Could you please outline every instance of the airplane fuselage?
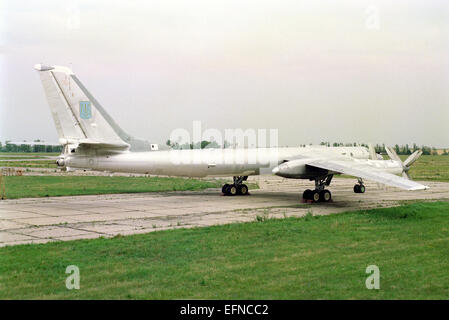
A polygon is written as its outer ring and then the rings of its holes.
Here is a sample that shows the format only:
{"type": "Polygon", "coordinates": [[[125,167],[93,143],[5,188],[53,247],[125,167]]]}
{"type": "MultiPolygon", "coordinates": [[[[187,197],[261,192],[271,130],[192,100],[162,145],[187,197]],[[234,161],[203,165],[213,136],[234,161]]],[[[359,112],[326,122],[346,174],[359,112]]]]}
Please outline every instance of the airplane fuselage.
{"type": "MultiPolygon", "coordinates": [[[[306,147],[260,148],[236,149],[204,149],[137,152],[119,152],[115,154],[108,154],[102,155],[101,151],[93,149],[79,154],[73,153],[65,156],[64,165],[70,168],[88,169],[100,171],[148,174],[174,176],[198,177],[213,176],[245,176],[263,174],[270,174],[274,168],[288,159],[294,159],[329,158],[341,160],[358,160],[371,163],[373,167],[383,171],[398,174],[402,173],[402,167],[396,161],[378,160],[369,160],[369,151],[363,147],[316,147],[308,146],[306,147]]],[[[299,167],[291,178],[310,179],[327,174],[326,170],[310,167],[305,164],[299,167]]]]}
{"type": "MultiPolygon", "coordinates": [[[[313,146],[288,148],[206,149],[156,151],[155,145],[127,134],[112,118],[69,68],[61,66],[46,66],[38,63],[35,68],[39,73],[59,138],[60,144],[64,146],[64,152],[57,161],[58,165],[71,169],[84,169],[102,171],[174,176],[198,177],[215,176],[233,176],[233,184],[226,183],[222,187],[222,193],[226,195],[248,195],[248,186],[244,183],[249,175],[274,174],[285,178],[314,180],[315,190],[306,189],[303,194],[303,200],[318,202],[328,202],[332,199],[330,191],[325,188],[331,185],[334,174],[346,174],[357,178],[357,183],[354,187],[354,193],[365,193],[364,179],[412,191],[417,190],[426,190],[427,186],[411,180],[407,171],[423,152],[417,149],[403,161],[391,147],[384,147],[391,160],[383,160],[382,156],[376,154],[374,147],[335,147],[313,146]]],[[[238,130],[244,139],[247,131],[238,130]]],[[[278,140],[273,140],[270,133],[270,143],[278,140]]]]}

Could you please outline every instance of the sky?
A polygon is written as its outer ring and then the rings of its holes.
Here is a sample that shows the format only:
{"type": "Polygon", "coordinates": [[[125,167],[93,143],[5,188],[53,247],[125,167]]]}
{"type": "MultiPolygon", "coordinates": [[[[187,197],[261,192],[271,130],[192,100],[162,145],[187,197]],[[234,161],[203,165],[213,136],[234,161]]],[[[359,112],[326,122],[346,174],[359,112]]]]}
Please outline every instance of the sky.
{"type": "Polygon", "coordinates": [[[214,128],[223,131],[229,128],[278,129],[279,145],[292,146],[324,141],[397,144],[415,143],[449,148],[449,0],[332,1],[328,0],[300,1],[233,1],[160,0],[146,1],[49,1],[1,0],[0,5],[0,141],[41,139],[50,142],[59,141],[39,78],[32,66],[37,63],[69,66],[88,89],[125,131],[153,142],[164,143],[174,129],[183,128],[192,131],[192,121],[201,121],[203,129],[214,128]]]}

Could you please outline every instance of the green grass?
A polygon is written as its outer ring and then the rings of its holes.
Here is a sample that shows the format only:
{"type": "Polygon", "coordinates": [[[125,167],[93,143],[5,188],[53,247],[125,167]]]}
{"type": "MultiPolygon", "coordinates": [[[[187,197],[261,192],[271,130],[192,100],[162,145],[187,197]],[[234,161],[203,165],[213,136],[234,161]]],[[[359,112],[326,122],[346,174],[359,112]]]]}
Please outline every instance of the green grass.
{"type": "Polygon", "coordinates": [[[23,161],[0,161],[0,167],[10,167],[23,168],[21,167],[30,168],[57,168],[57,166],[55,162],[55,160],[35,160],[29,161],[25,160],[23,161]]]}
{"type": "Polygon", "coordinates": [[[5,184],[6,196],[7,199],[30,197],[62,196],[73,195],[103,194],[120,193],[156,192],[171,191],[200,190],[208,188],[216,188],[221,187],[222,182],[218,180],[207,181],[203,180],[182,178],[154,177],[120,177],[98,176],[6,176],[2,178],[5,184]]]}
{"type": "Polygon", "coordinates": [[[378,299],[449,299],[449,202],[432,203],[417,203],[400,207],[339,214],[327,216],[283,219],[203,228],[170,230],[140,235],[102,239],[50,243],[41,245],[24,245],[0,248],[0,299],[378,299]],[[69,265],[78,265],[81,276],[81,289],[68,291],[65,287],[65,268],[69,265]],[[376,264],[380,270],[380,290],[368,290],[365,286],[367,265],[376,264]]]}
{"type": "Polygon", "coordinates": [[[36,155],[30,156],[1,156],[1,153],[0,155],[0,160],[11,160],[30,159],[44,159],[47,157],[39,156],[34,156],[36,155]]]}
{"type": "Polygon", "coordinates": [[[57,156],[61,153],[57,152],[16,152],[0,152],[0,156],[8,155],[21,156],[27,157],[42,156],[57,156]]]}

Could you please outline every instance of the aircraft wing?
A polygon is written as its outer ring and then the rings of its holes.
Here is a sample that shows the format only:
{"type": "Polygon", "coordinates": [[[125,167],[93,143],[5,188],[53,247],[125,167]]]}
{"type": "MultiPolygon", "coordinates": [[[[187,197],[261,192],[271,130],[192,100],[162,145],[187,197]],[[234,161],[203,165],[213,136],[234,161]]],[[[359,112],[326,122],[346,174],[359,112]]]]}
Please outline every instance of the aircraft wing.
{"type": "Polygon", "coordinates": [[[311,160],[307,165],[340,173],[346,174],[357,177],[378,182],[384,184],[408,190],[421,190],[428,189],[429,187],[408,179],[389,173],[379,170],[361,162],[337,160],[311,160]]]}

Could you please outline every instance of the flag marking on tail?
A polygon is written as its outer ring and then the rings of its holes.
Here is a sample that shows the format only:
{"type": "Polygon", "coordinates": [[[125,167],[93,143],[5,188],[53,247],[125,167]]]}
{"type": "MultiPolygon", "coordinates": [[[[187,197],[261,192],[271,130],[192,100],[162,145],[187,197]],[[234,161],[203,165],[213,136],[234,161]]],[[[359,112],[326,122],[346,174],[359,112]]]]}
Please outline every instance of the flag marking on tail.
{"type": "Polygon", "coordinates": [[[90,119],[92,116],[91,104],[90,101],[81,101],[79,102],[80,112],[80,118],[85,119],[90,119]]]}

